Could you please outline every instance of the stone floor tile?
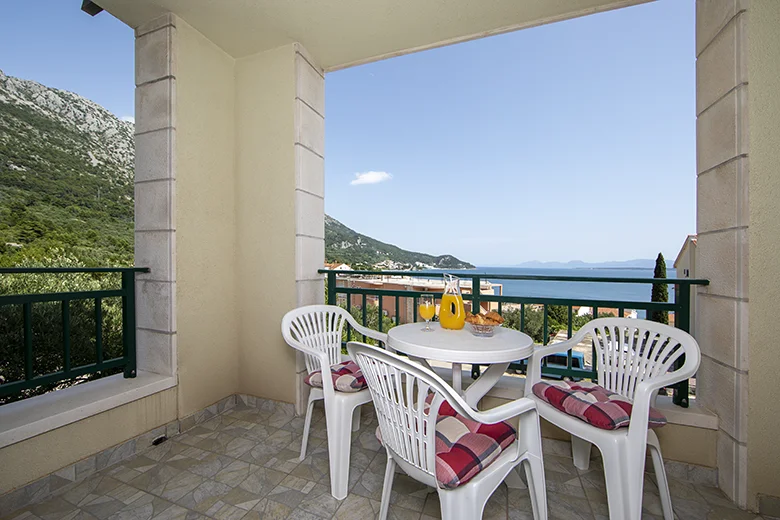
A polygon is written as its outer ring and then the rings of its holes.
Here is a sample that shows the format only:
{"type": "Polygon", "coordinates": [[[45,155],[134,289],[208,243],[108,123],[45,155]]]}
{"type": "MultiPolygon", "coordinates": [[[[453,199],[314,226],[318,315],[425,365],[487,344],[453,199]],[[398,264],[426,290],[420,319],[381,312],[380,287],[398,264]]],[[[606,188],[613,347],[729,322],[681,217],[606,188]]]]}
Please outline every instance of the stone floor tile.
{"type": "Polygon", "coordinates": [[[329,485],[329,462],[327,449],[312,452],[290,472],[290,474],[301,478],[329,485]]]}
{"type": "Polygon", "coordinates": [[[413,511],[422,512],[429,493],[435,493],[435,490],[421,483],[402,473],[397,473],[394,478],[390,502],[392,505],[413,511]]]}
{"type": "Polygon", "coordinates": [[[174,502],[178,501],[198,487],[206,480],[205,478],[186,471],[183,471],[169,479],[158,493],[161,497],[174,502]]]}
{"type": "Polygon", "coordinates": [[[259,513],[259,516],[247,515],[248,518],[257,518],[266,520],[280,520],[287,519],[292,514],[294,509],[284,504],[265,498],[264,497],[252,511],[259,513]]]}
{"type": "Polygon", "coordinates": [[[183,471],[170,465],[163,463],[131,480],[129,484],[134,487],[150,493],[160,495],[169,481],[183,471]]]}
{"type": "Polygon", "coordinates": [[[505,520],[508,515],[508,498],[507,487],[501,484],[489,498],[483,511],[482,519],[486,520],[505,520]]]}
{"type": "Polygon", "coordinates": [[[142,495],[134,501],[126,505],[117,512],[110,516],[108,520],[150,520],[175,504],[147,493],[141,491],[142,495]]]}
{"type": "Polygon", "coordinates": [[[584,498],[580,498],[569,496],[564,496],[553,493],[547,493],[548,503],[548,510],[550,519],[571,520],[593,520],[593,514],[591,510],[589,502],[584,498]]]}
{"type": "Polygon", "coordinates": [[[83,482],[77,485],[62,495],[62,498],[74,505],[81,507],[81,505],[92,501],[96,498],[104,495],[123,484],[117,480],[100,473],[98,473],[87,479],[83,482]]]}
{"type": "Polygon", "coordinates": [[[284,449],[279,451],[276,455],[268,459],[262,466],[273,469],[285,473],[291,473],[300,463],[299,456],[301,451],[297,450],[284,449]]]}
{"type": "Polygon", "coordinates": [[[390,505],[388,512],[388,520],[419,520],[421,513],[418,511],[414,511],[407,509],[394,505],[390,505]]]}
{"type": "Polygon", "coordinates": [[[366,429],[362,429],[355,433],[357,437],[352,441],[353,446],[357,446],[372,451],[379,451],[382,447],[376,437],[374,430],[366,429]]]}
{"type": "Polygon", "coordinates": [[[431,518],[440,519],[441,517],[440,501],[437,493],[432,493],[427,496],[423,509],[423,518],[427,516],[431,518]]]}
{"type": "Polygon", "coordinates": [[[15,520],[58,520],[74,512],[78,509],[75,505],[67,501],[60,497],[56,497],[40,503],[32,505],[24,509],[24,514],[9,517],[15,520]]]}
{"type": "Polygon", "coordinates": [[[672,497],[673,509],[676,516],[681,520],[701,520],[707,518],[710,508],[703,499],[698,500],[680,499],[676,499],[672,497]]]}
{"type": "Polygon", "coordinates": [[[83,501],[80,507],[80,509],[89,513],[101,520],[105,520],[123,508],[125,504],[114,498],[104,495],[100,495],[88,501],[83,501]]]}
{"type": "Polygon", "coordinates": [[[761,520],[761,516],[745,511],[728,507],[714,506],[707,515],[707,520],[761,520]]]}
{"type": "Polygon", "coordinates": [[[350,493],[372,499],[377,500],[381,500],[384,479],[383,475],[380,475],[367,471],[362,474],[362,475],[356,484],[350,489],[350,493]]]}
{"type": "Polygon", "coordinates": [[[213,476],[214,480],[235,488],[252,473],[260,468],[259,466],[239,460],[234,460],[213,476]]]}
{"type": "Polygon", "coordinates": [[[314,487],[309,491],[298,506],[298,509],[314,515],[321,518],[330,519],[336,512],[342,501],[336,499],[331,495],[329,485],[325,485],[321,483],[316,483],[314,487]]]}
{"type": "Polygon", "coordinates": [[[548,494],[555,494],[570,497],[585,499],[586,497],[583,485],[578,475],[570,473],[560,473],[556,471],[550,471],[546,470],[545,473],[546,486],[548,494]]]}
{"type": "Polygon", "coordinates": [[[247,511],[225,503],[221,501],[217,501],[206,513],[209,517],[218,520],[240,520],[247,515],[247,511]]]}
{"type": "Polygon", "coordinates": [[[208,478],[212,478],[217,474],[235,462],[235,459],[226,455],[221,455],[214,453],[210,453],[205,458],[198,460],[188,468],[188,471],[197,475],[208,478]]]}
{"type": "Polygon", "coordinates": [[[334,516],[334,520],[365,520],[371,518],[375,518],[379,511],[380,504],[379,501],[374,500],[358,495],[350,494],[343,502],[334,516]]]}
{"type": "Polygon", "coordinates": [[[214,480],[205,480],[190,492],[186,494],[176,501],[181,506],[204,513],[209,510],[226,495],[233,489],[229,486],[214,480]]]}
{"type": "Polygon", "coordinates": [[[260,468],[249,475],[245,480],[240,483],[238,487],[253,494],[258,498],[263,498],[285,478],[286,474],[267,468],[260,468]]]}

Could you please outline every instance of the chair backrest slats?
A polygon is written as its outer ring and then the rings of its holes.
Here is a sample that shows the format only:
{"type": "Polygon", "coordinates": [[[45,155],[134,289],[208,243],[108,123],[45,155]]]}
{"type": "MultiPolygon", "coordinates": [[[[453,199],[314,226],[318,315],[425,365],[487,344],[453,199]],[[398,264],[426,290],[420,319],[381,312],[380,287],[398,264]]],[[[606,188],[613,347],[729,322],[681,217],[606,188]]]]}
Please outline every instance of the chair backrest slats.
{"type": "Polygon", "coordinates": [[[386,351],[351,341],[348,346],[355,362],[360,366],[372,395],[383,443],[397,457],[435,480],[436,425],[439,409],[445,399],[457,407],[461,406],[460,399],[438,376],[417,365],[386,351]]]}
{"type": "Polygon", "coordinates": [[[584,327],[590,335],[596,351],[597,371],[600,385],[612,391],[632,399],[640,382],[661,376],[673,369],[675,361],[681,356],[698,348],[694,339],[683,331],[669,326],[643,320],[636,320],[621,318],[601,318],[590,322],[584,327]]]}
{"type": "MultiPolygon", "coordinates": [[[[342,362],[342,340],[344,327],[347,322],[346,310],[333,306],[313,306],[311,307],[303,307],[290,312],[285,318],[284,325],[291,338],[312,350],[326,353],[330,366],[342,362]]],[[[305,363],[308,373],[321,369],[319,359],[315,356],[304,352],[305,363]]]]}

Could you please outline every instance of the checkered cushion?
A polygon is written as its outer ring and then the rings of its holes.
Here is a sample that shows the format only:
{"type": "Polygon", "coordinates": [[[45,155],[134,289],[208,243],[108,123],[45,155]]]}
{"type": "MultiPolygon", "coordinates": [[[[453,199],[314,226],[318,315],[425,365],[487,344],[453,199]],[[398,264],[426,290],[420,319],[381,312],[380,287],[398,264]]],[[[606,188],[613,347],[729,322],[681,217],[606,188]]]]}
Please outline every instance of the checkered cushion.
{"type": "MultiPolygon", "coordinates": [[[[350,360],[337,364],[331,366],[331,376],[335,390],[342,392],[357,392],[367,388],[367,383],[359,367],[355,362],[350,360]]],[[[323,388],[323,382],[321,370],[317,370],[308,375],[303,381],[308,385],[314,387],[323,388]]]]}
{"type": "MultiPolygon", "coordinates": [[[[608,430],[614,430],[629,425],[633,405],[629,399],[606,389],[594,383],[558,381],[550,382],[544,381],[534,384],[533,389],[534,394],[557,409],[580,419],[597,428],[608,430]]],[[[659,410],[650,407],[648,427],[653,428],[660,427],[666,424],[666,419],[659,410]]]]}
{"type": "MultiPolygon", "coordinates": [[[[508,423],[484,424],[472,421],[458,413],[445,400],[440,407],[436,428],[436,478],[444,488],[455,488],[466,483],[488,466],[499,456],[501,452],[516,440],[516,430],[508,423]]],[[[381,430],[377,427],[376,436],[382,443],[381,430]]]]}

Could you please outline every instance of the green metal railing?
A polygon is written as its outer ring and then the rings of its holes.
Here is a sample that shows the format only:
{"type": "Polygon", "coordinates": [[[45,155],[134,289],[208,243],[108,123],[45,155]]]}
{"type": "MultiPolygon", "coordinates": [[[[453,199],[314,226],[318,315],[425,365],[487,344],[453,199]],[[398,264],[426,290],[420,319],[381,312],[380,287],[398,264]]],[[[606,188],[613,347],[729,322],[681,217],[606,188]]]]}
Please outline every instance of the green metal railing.
{"type": "MultiPolygon", "coordinates": [[[[77,273],[98,276],[116,272],[121,278],[121,286],[116,289],[26,294],[0,295],[0,311],[6,312],[6,306],[12,307],[8,316],[16,312],[21,314],[21,331],[6,331],[11,335],[20,339],[20,356],[24,363],[23,377],[0,383],[0,398],[20,394],[26,390],[52,385],[86,375],[113,370],[121,370],[126,378],[136,377],[135,273],[150,272],[148,268],[127,268],[0,268],[0,275],[65,275],[77,273]],[[53,332],[47,328],[52,323],[36,323],[34,311],[36,306],[48,305],[59,305],[59,322],[62,328],[59,332],[62,347],[60,370],[47,373],[36,373],[36,362],[49,353],[36,352],[36,339],[53,332]],[[72,330],[73,319],[72,307],[76,301],[94,304],[94,331],[89,343],[94,346],[94,363],[80,364],[73,359],[72,330]],[[107,352],[104,348],[104,300],[110,298],[121,298],[121,355],[106,359],[107,352]]],[[[0,345],[2,347],[13,349],[15,345],[0,345]]]]}
{"type": "MultiPolygon", "coordinates": [[[[526,330],[526,305],[542,306],[543,316],[543,344],[550,341],[548,312],[550,306],[562,306],[567,308],[567,337],[571,338],[573,334],[573,308],[583,306],[592,308],[592,316],[599,317],[599,309],[617,309],[619,317],[624,316],[625,310],[666,311],[674,314],[674,326],[690,333],[691,285],[709,285],[709,280],[696,279],[615,278],[611,277],[565,276],[495,274],[467,274],[455,272],[456,276],[472,282],[472,293],[463,295],[464,300],[472,302],[472,309],[479,309],[482,303],[497,303],[498,313],[503,314],[505,304],[520,304],[520,330],[526,330]],[[481,283],[488,280],[494,281],[509,280],[519,280],[561,282],[668,284],[674,286],[674,302],[623,301],[619,300],[576,298],[551,298],[481,294],[481,283]]],[[[335,271],[324,269],[318,271],[326,276],[328,303],[336,306],[339,294],[346,295],[346,309],[351,312],[353,294],[361,298],[361,315],[363,325],[367,325],[366,307],[370,296],[378,299],[378,330],[382,330],[384,297],[395,299],[395,324],[399,324],[399,301],[403,298],[411,299],[413,320],[417,322],[417,299],[423,295],[433,295],[435,300],[441,298],[441,293],[415,290],[391,290],[372,288],[338,286],[338,279],[348,277],[352,280],[374,280],[378,277],[412,277],[432,279],[439,278],[443,274],[417,271],[335,271]]],[[[544,366],[544,375],[597,380],[596,356],[593,349],[593,365],[590,369],[573,367],[572,349],[567,352],[566,368],[544,366]]],[[[673,403],[686,408],[689,402],[689,385],[687,379],[673,387],[673,403]]],[[[525,370],[525,363],[510,364],[510,369],[525,370]]],[[[479,366],[473,366],[471,374],[476,377],[479,373],[479,366]]],[[[350,340],[352,331],[348,331],[347,336],[350,340]]],[[[677,366],[684,362],[684,358],[679,360],[677,366]]]]}

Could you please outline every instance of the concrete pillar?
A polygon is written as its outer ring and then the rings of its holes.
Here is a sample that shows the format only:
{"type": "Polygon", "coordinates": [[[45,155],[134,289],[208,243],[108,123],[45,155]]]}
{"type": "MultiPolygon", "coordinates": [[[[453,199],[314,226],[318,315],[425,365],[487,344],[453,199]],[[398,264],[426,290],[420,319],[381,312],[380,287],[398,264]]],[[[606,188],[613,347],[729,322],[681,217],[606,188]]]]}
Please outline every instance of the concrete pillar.
{"type": "Polygon", "coordinates": [[[173,153],[176,137],[175,99],[176,89],[176,62],[175,58],[176,18],[170,14],[140,25],[135,32],[135,79],[136,83],[135,128],[135,265],[149,267],[150,273],[137,275],[136,307],[137,311],[137,370],[171,375],[176,371],[176,227],[175,195],[176,187],[176,166],[173,153]]]}
{"type": "Polygon", "coordinates": [[[780,403],[774,390],[777,386],[780,373],[780,350],[778,346],[778,306],[780,302],[780,96],[780,3],[775,0],[751,0],[749,11],[749,47],[748,52],[750,93],[749,114],[751,131],[750,154],[750,312],[749,346],[750,370],[748,413],[748,503],[756,505],[759,512],[768,516],[780,516],[780,444],[777,437],[780,432],[780,403]]]}
{"type": "Polygon", "coordinates": [[[702,364],[697,376],[697,400],[720,416],[717,446],[719,485],[729,497],[743,507],[748,506],[747,481],[748,408],[748,275],[749,229],[748,192],[749,174],[747,44],[748,21],[747,2],[740,0],[697,0],[696,9],[697,101],[697,276],[711,280],[711,286],[698,292],[698,312],[696,332],[702,351],[702,364]]]}
{"type": "Polygon", "coordinates": [[[292,44],[236,60],[236,177],[238,298],[240,318],[240,386],[244,393],[289,402],[300,401],[302,389],[297,374],[301,372],[295,353],[282,339],[280,329],[281,317],[295,306],[323,302],[323,282],[317,271],[323,264],[324,252],[323,158],[324,154],[324,73],[300,45],[292,44]]]}

